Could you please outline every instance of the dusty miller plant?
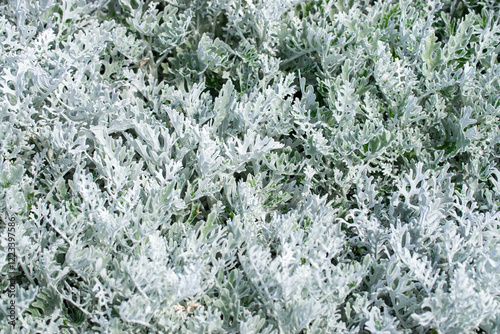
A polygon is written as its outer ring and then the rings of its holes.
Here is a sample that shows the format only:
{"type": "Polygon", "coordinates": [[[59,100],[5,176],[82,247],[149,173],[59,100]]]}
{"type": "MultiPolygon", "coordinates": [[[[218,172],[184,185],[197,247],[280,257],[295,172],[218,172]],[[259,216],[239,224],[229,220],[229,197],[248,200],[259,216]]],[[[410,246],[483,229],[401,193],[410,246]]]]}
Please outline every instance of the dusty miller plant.
{"type": "MultiPolygon", "coordinates": [[[[4,333],[371,333],[500,333],[500,13],[500,7],[496,1],[449,1],[220,0],[60,0],[10,0],[0,5],[0,211],[3,218],[16,216],[16,330],[7,324],[7,299],[0,306],[0,327],[4,333]]],[[[0,240],[1,291],[7,290],[7,238],[0,240]]]]}

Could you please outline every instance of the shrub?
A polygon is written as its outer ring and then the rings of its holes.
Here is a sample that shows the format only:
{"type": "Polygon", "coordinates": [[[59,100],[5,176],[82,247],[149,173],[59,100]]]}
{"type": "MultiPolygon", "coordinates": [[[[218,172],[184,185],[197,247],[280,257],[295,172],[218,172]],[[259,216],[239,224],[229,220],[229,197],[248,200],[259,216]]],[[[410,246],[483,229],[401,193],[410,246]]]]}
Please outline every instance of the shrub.
{"type": "MultiPolygon", "coordinates": [[[[16,329],[21,333],[434,333],[500,333],[500,131],[500,6],[494,1],[425,1],[243,0],[92,0],[10,0],[0,6],[0,114],[0,208],[3,220],[16,216],[16,329]]],[[[4,278],[9,270],[7,225],[1,223],[0,264],[4,278]]],[[[7,298],[1,299],[0,326],[8,333],[7,298]]],[[[9,289],[9,281],[1,280],[2,291],[9,289]]]]}

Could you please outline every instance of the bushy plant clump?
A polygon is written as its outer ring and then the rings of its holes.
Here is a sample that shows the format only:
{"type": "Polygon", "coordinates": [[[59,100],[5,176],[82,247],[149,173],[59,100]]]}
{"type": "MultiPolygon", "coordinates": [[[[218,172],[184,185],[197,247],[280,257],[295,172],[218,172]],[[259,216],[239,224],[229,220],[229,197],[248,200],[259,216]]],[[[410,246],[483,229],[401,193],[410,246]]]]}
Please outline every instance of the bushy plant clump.
{"type": "MultiPolygon", "coordinates": [[[[462,0],[433,1],[235,0],[11,0],[0,5],[0,210],[3,219],[16,217],[16,329],[8,324],[5,293],[0,306],[0,327],[4,333],[471,333],[500,333],[500,6],[495,0],[479,2],[462,0]]],[[[1,291],[8,290],[7,227],[2,222],[0,247],[1,291]]]]}

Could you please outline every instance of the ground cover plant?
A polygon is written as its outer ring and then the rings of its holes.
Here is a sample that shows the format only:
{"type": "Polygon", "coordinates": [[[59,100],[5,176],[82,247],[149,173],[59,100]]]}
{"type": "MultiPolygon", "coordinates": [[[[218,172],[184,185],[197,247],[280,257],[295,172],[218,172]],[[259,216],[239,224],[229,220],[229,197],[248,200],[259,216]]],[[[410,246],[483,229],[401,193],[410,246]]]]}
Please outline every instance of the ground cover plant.
{"type": "Polygon", "coordinates": [[[0,2],[0,233],[1,302],[0,328],[7,333],[500,333],[500,42],[500,5],[495,1],[192,0],[12,0],[0,2]],[[10,302],[16,306],[15,329],[8,321],[10,302]],[[6,232],[15,224],[15,238],[6,232]]]}

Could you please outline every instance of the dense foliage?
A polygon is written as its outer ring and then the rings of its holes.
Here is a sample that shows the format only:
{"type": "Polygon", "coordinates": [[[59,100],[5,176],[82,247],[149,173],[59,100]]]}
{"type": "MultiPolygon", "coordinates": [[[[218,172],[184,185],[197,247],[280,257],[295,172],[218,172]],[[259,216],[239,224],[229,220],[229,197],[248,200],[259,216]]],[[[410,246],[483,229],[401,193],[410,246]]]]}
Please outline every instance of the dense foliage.
{"type": "MultiPolygon", "coordinates": [[[[16,217],[16,287],[17,329],[11,329],[6,320],[7,299],[2,294],[0,326],[7,333],[445,333],[500,333],[500,5],[495,1],[449,0],[445,1],[223,0],[11,0],[0,5],[0,210],[3,219],[16,217]]],[[[6,225],[2,223],[0,250],[2,277],[6,277],[7,259],[6,225]]],[[[7,290],[8,282],[2,278],[0,290],[7,290]]]]}

